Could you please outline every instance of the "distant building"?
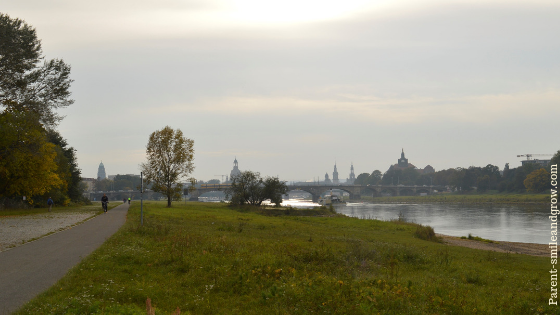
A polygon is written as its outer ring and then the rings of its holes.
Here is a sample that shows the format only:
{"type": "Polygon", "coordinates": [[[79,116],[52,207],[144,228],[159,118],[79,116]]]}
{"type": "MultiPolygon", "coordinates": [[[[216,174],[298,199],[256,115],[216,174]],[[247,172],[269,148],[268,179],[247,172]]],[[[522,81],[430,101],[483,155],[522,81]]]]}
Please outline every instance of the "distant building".
{"type": "Polygon", "coordinates": [[[230,175],[229,179],[233,179],[234,176],[242,174],[238,167],[238,162],[236,158],[235,158],[234,162],[234,166],[231,172],[230,171],[230,175]]]}
{"type": "Polygon", "coordinates": [[[420,169],[415,166],[411,163],[409,163],[407,158],[405,156],[404,149],[402,149],[401,153],[401,157],[397,160],[397,164],[391,165],[388,170],[388,171],[392,170],[396,170],[398,169],[402,170],[406,169],[411,168],[415,169],[418,173],[423,174],[435,173],[435,169],[432,166],[428,165],[423,169],[420,169]]]}
{"type": "Polygon", "coordinates": [[[347,180],[347,184],[352,185],[353,185],[356,179],[355,172],[354,174],[353,162],[351,165],[351,171],[349,175],[349,178],[347,180]]]}
{"type": "Polygon", "coordinates": [[[339,182],[338,174],[337,169],[336,162],[334,166],[333,177],[333,181],[332,179],[333,184],[338,184],[339,182]]]}
{"type": "Polygon", "coordinates": [[[526,164],[536,164],[540,165],[544,167],[547,167],[550,163],[551,159],[547,160],[531,159],[532,160],[525,160],[521,161],[522,165],[522,166],[526,164]]]}
{"type": "Polygon", "coordinates": [[[102,162],[101,162],[98,168],[97,176],[97,180],[102,180],[107,178],[105,168],[102,162]]]}
{"type": "Polygon", "coordinates": [[[95,179],[93,178],[82,178],[82,183],[84,183],[85,187],[87,192],[94,191],[95,187],[95,179]]]}
{"type": "Polygon", "coordinates": [[[328,173],[325,173],[325,179],[324,183],[326,184],[330,184],[331,183],[331,179],[330,181],[328,173]]]}

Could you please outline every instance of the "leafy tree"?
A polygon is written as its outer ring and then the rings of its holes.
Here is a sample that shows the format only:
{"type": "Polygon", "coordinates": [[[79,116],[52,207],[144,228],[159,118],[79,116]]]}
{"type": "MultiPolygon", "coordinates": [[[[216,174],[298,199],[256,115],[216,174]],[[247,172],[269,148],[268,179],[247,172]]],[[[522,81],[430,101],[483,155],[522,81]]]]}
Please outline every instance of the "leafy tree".
{"type": "Polygon", "coordinates": [[[279,207],[282,202],[282,196],[288,192],[288,188],[285,182],[280,181],[277,177],[267,177],[264,181],[264,194],[266,198],[272,200],[270,201],[279,207]]]}
{"type": "Polygon", "coordinates": [[[70,97],[69,87],[73,81],[70,77],[70,66],[60,59],[55,59],[40,63],[43,59],[41,45],[34,29],[22,20],[10,18],[8,15],[0,13],[0,106],[18,111],[30,111],[37,114],[41,123],[47,126],[54,126],[63,118],[56,113],[55,109],[69,106],[74,102],[70,97]]]}
{"type": "Polygon", "coordinates": [[[560,150],[558,150],[552,158],[550,162],[551,165],[560,165],[560,150]]]}
{"type": "Polygon", "coordinates": [[[489,175],[485,175],[483,176],[479,176],[477,180],[477,192],[485,192],[489,189],[490,185],[490,177],[489,175]]]}
{"type": "Polygon", "coordinates": [[[59,174],[64,175],[65,180],[67,183],[65,193],[69,199],[76,202],[83,199],[83,189],[81,186],[81,171],[78,166],[75,148],[69,147],[67,141],[62,137],[58,131],[52,129],[47,131],[47,137],[48,141],[56,145],[58,158],[59,174]]]}
{"type": "Polygon", "coordinates": [[[140,164],[145,176],[146,182],[152,184],[152,190],[161,193],[167,197],[168,203],[167,207],[171,207],[172,200],[179,200],[182,196],[183,186],[180,182],[181,179],[187,177],[194,169],[193,161],[194,157],[194,141],[185,137],[180,129],[175,130],[167,126],[161,130],[155,131],[150,135],[146,150],[147,156],[147,162],[140,164]]]}
{"type": "Polygon", "coordinates": [[[25,196],[30,198],[36,195],[43,195],[53,188],[63,185],[64,183],[57,173],[58,166],[56,160],[57,154],[55,145],[47,141],[44,130],[35,113],[24,111],[17,111],[10,109],[0,113],[0,197],[9,198],[19,196],[25,196]]]}
{"type": "Polygon", "coordinates": [[[379,170],[374,170],[369,176],[367,180],[367,184],[372,185],[377,185],[381,182],[383,175],[379,170]]]}
{"type": "Polygon", "coordinates": [[[354,185],[366,185],[369,179],[370,174],[366,173],[362,173],[358,175],[354,183],[354,185]]]}
{"type": "Polygon", "coordinates": [[[230,199],[232,205],[242,205],[247,204],[260,206],[264,200],[269,199],[278,206],[282,201],[282,195],[286,193],[288,189],[285,183],[278,180],[278,178],[269,177],[263,180],[258,172],[244,171],[238,175],[231,178],[231,186],[225,191],[226,197],[230,199]]]}
{"type": "Polygon", "coordinates": [[[536,170],[527,175],[526,179],[523,182],[528,191],[538,193],[550,188],[550,173],[546,169],[543,168],[536,170]]]}
{"type": "Polygon", "coordinates": [[[208,181],[207,184],[220,184],[220,180],[216,179],[212,179],[208,181]]]}

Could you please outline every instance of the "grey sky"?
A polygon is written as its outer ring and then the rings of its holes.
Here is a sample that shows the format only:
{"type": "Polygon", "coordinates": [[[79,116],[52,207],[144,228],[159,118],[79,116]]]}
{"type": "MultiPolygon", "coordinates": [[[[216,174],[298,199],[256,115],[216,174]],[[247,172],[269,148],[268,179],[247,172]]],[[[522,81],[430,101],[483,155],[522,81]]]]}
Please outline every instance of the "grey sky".
{"type": "Polygon", "coordinates": [[[47,58],[62,58],[72,66],[74,105],[61,113],[67,116],[58,129],[78,153],[78,161],[85,177],[94,177],[102,159],[108,174],[139,173],[138,164],[145,159],[145,146],[150,133],[167,125],[178,128],[195,141],[195,178],[207,180],[230,172],[235,155],[241,169],[259,171],[264,175],[279,175],[282,180],[308,180],[331,173],[336,159],[340,178],[347,178],[352,161],[357,174],[378,169],[383,172],[399,158],[403,147],[410,162],[420,168],[430,164],[437,170],[453,167],[484,166],[490,163],[502,168],[507,161],[514,167],[520,165],[517,154],[557,152],[560,109],[560,44],[556,38],[560,25],[560,6],[554,1],[258,1],[56,1],[0,0],[0,11],[27,21],[36,28],[47,58]]]}

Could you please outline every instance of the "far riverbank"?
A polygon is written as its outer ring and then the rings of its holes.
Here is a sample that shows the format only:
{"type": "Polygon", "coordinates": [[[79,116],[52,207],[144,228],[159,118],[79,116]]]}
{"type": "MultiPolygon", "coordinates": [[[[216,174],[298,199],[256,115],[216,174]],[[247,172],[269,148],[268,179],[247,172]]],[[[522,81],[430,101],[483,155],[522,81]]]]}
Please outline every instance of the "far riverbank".
{"type": "Polygon", "coordinates": [[[550,203],[550,194],[465,194],[445,193],[441,194],[424,196],[402,196],[380,197],[361,197],[362,201],[377,203],[445,203],[468,204],[546,204],[550,203]]]}

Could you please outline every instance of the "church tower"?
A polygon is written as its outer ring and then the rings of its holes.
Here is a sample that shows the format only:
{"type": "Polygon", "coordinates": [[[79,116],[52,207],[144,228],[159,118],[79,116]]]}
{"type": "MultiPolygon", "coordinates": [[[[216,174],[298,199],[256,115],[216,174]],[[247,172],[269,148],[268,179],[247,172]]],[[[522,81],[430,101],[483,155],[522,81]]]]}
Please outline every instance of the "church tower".
{"type": "Polygon", "coordinates": [[[338,184],[339,182],[337,169],[336,162],[335,162],[333,174],[333,184],[338,184]]]}
{"type": "Polygon", "coordinates": [[[331,180],[329,178],[328,173],[325,173],[325,184],[330,184],[331,182],[331,180]]]}
{"type": "Polygon", "coordinates": [[[347,179],[347,184],[353,185],[355,181],[356,177],[355,176],[353,165],[353,162],[351,165],[351,171],[349,177],[348,181],[347,179]]]}
{"type": "Polygon", "coordinates": [[[401,167],[405,168],[408,167],[408,159],[405,158],[404,149],[402,149],[401,156],[401,157],[398,161],[398,166],[401,167]]]}
{"type": "Polygon", "coordinates": [[[104,165],[101,160],[101,162],[98,168],[97,176],[97,180],[101,180],[106,179],[106,174],[105,170],[104,165]]]}

